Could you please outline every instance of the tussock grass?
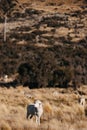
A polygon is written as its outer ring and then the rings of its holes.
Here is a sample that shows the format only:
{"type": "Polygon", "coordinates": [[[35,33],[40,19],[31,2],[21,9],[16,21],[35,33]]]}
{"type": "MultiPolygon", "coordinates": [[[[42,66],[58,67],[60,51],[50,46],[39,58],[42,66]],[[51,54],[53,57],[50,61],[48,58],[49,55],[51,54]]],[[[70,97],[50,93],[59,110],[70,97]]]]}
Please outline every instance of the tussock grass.
{"type": "Polygon", "coordinates": [[[85,107],[85,108],[80,105],[78,101],[78,95],[72,90],[71,92],[67,90],[62,90],[58,88],[48,88],[36,89],[30,90],[28,87],[24,88],[21,86],[18,87],[14,89],[12,88],[7,89],[5,88],[0,88],[0,129],[3,130],[44,130],[65,130],[63,129],[70,130],[80,130],[82,128],[86,129],[87,127],[86,121],[87,111],[87,107],[85,107]],[[26,108],[28,104],[32,103],[37,99],[38,99],[42,101],[43,103],[44,112],[41,118],[41,124],[39,127],[36,123],[34,118],[30,120],[29,118],[27,121],[26,116],[26,108]],[[28,98],[28,94],[31,94],[33,98],[29,97],[28,98]],[[79,121],[81,122],[79,125],[79,121]],[[61,92],[64,91],[64,93],[61,92]],[[26,95],[27,93],[27,97],[26,95]]]}
{"type": "Polygon", "coordinates": [[[6,122],[4,121],[0,121],[0,130],[11,130],[11,129],[10,125],[6,122]]]}
{"type": "Polygon", "coordinates": [[[44,112],[50,114],[52,114],[52,107],[50,103],[49,102],[45,102],[44,105],[44,112]]]}

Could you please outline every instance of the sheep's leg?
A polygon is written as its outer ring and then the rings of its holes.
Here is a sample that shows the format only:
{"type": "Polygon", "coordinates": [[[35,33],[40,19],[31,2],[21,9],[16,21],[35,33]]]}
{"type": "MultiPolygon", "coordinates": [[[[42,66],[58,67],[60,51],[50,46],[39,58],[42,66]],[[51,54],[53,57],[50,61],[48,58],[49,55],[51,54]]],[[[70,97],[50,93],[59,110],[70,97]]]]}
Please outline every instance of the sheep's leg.
{"type": "Polygon", "coordinates": [[[39,126],[40,124],[40,117],[38,116],[36,116],[36,122],[39,126]]]}
{"type": "Polygon", "coordinates": [[[28,119],[29,116],[29,120],[30,119],[34,116],[29,113],[28,112],[26,118],[28,119]]]}
{"type": "Polygon", "coordinates": [[[40,117],[38,117],[38,125],[40,125],[40,117]]]}
{"type": "Polygon", "coordinates": [[[34,115],[30,115],[29,119],[30,117],[30,120],[33,116],[34,115]]]}
{"type": "Polygon", "coordinates": [[[36,124],[38,121],[38,117],[36,115],[36,124]]]}
{"type": "Polygon", "coordinates": [[[26,119],[27,117],[27,120],[29,116],[29,119],[31,115],[30,112],[27,111],[26,119]]]}
{"type": "Polygon", "coordinates": [[[27,112],[26,118],[28,119],[29,113],[27,112]]]}

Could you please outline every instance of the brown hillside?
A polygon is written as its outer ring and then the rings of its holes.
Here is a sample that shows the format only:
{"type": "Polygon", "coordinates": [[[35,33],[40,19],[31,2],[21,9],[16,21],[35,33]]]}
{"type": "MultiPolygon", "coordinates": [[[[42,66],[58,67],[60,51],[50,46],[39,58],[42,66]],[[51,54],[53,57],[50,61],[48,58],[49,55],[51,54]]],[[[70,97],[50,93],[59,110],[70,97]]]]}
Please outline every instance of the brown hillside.
{"type": "Polygon", "coordinates": [[[0,5],[0,10],[1,14],[0,21],[0,61],[1,59],[0,66],[0,73],[1,77],[6,74],[10,76],[16,74],[14,73],[19,73],[19,76],[17,78],[17,83],[30,86],[30,88],[37,87],[42,87],[46,86],[47,87],[53,86],[67,87],[71,83],[75,88],[76,85],[87,84],[87,60],[86,62],[87,56],[87,4],[85,0],[75,1],[77,0],[54,0],[56,1],[48,0],[28,0],[22,1],[24,0],[19,0],[17,1],[13,1],[9,3],[5,4],[5,5],[9,11],[7,11],[7,40],[5,44],[3,40],[4,17],[3,9],[4,1],[0,5]]]}

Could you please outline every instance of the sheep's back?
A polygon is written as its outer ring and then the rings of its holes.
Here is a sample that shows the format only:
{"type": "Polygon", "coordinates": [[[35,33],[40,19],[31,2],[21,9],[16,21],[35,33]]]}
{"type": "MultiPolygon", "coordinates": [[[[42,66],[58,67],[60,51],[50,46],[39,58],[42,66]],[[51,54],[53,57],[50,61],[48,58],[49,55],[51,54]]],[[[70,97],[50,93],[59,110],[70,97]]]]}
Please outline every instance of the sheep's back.
{"type": "Polygon", "coordinates": [[[28,105],[27,107],[27,111],[29,114],[36,115],[38,111],[36,107],[33,105],[35,104],[31,105],[28,105]]]}

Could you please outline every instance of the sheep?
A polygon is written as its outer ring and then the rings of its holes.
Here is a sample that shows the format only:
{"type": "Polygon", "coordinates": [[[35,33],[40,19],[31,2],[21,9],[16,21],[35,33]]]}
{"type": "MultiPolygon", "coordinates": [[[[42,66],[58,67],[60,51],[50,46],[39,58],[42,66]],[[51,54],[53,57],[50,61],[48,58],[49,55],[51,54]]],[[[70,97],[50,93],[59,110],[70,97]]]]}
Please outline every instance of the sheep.
{"type": "Polygon", "coordinates": [[[85,102],[85,97],[82,96],[82,98],[81,96],[79,100],[80,104],[81,105],[84,107],[85,107],[86,101],[85,102]]]}
{"type": "Polygon", "coordinates": [[[39,126],[40,124],[40,120],[41,116],[43,113],[43,109],[42,102],[40,100],[36,100],[34,104],[31,104],[27,106],[27,114],[26,118],[28,119],[29,116],[30,120],[34,115],[36,118],[36,122],[39,126]]]}
{"type": "Polygon", "coordinates": [[[6,82],[8,82],[8,75],[5,75],[3,80],[6,82]]]}

